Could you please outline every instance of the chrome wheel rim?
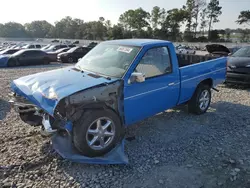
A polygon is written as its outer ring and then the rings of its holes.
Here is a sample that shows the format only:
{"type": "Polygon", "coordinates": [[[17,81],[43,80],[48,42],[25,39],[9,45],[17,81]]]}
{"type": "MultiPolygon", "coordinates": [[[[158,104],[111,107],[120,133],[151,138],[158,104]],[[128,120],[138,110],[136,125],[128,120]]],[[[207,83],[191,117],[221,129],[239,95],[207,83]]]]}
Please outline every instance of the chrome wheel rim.
{"type": "Polygon", "coordinates": [[[210,99],[210,94],[208,90],[206,90],[202,91],[202,92],[199,99],[199,106],[202,111],[206,110],[208,107],[210,99]]]}
{"type": "Polygon", "coordinates": [[[114,124],[112,120],[106,117],[103,117],[99,118],[93,122],[92,122],[87,131],[86,135],[86,139],[89,147],[95,150],[101,150],[107,148],[112,142],[114,138],[115,134],[115,128],[114,124]]]}

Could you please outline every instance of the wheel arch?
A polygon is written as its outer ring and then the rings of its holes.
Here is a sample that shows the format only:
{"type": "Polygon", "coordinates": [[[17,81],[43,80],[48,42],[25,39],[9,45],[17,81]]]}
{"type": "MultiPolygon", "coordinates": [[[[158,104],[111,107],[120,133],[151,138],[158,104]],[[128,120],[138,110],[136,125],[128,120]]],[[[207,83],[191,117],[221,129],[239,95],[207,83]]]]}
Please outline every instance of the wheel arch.
{"type": "Polygon", "coordinates": [[[197,86],[197,89],[201,84],[205,85],[208,85],[211,89],[213,86],[213,80],[210,78],[208,78],[200,82],[197,86]]]}
{"type": "Polygon", "coordinates": [[[63,99],[58,103],[56,107],[55,112],[59,112],[61,117],[66,117],[66,119],[72,121],[72,122],[76,121],[80,118],[82,114],[89,110],[106,110],[104,109],[112,110],[119,118],[122,125],[124,125],[123,99],[123,81],[119,80],[109,84],[104,84],[75,93],[63,99]]]}
{"type": "Polygon", "coordinates": [[[213,86],[213,80],[210,78],[206,78],[208,79],[205,79],[199,82],[196,87],[193,91],[190,99],[194,96],[196,92],[200,85],[208,85],[211,89],[213,86]]]}

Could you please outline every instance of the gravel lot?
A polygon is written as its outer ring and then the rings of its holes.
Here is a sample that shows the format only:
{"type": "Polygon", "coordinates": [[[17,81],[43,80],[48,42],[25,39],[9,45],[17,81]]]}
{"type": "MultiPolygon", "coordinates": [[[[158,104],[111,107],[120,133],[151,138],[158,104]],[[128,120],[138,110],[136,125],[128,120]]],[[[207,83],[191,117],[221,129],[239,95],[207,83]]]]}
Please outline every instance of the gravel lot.
{"type": "Polygon", "coordinates": [[[213,97],[211,107],[206,115],[198,116],[188,114],[185,107],[180,107],[163,113],[132,126],[128,131],[127,136],[135,136],[134,140],[126,142],[126,151],[130,161],[129,165],[92,165],[71,163],[63,159],[51,149],[50,138],[41,136],[38,128],[31,127],[20,120],[16,113],[12,111],[7,103],[10,81],[25,75],[56,68],[61,66],[56,64],[51,66],[42,66],[6,69],[0,69],[0,183],[0,187],[115,187],[138,187],[203,188],[212,187],[239,188],[250,187],[250,96],[249,89],[244,88],[228,87],[222,85],[218,87],[219,93],[213,92],[213,97]]]}

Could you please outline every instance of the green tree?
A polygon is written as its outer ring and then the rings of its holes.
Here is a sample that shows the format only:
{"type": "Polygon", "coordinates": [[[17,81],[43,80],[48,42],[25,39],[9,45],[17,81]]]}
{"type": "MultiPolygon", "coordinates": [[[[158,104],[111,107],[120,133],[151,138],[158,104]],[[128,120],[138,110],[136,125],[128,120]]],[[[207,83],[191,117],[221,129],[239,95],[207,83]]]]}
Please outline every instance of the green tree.
{"type": "Polygon", "coordinates": [[[229,42],[231,41],[231,29],[227,28],[225,29],[226,35],[226,41],[229,42]]]}
{"type": "Polygon", "coordinates": [[[210,39],[210,41],[215,42],[217,42],[218,41],[220,37],[219,38],[219,34],[218,30],[211,30],[210,39]]]}
{"type": "Polygon", "coordinates": [[[250,32],[249,29],[240,29],[241,37],[240,36],[241,42],[248,42],[249,40],[249,36],[250,32]]]}
{"type": "Polygon", "coordinates": [[[122,24],[125,29],[134,30],[141,30],[149,26],[149,22],[148,21],[150,18],[150,14],[141,8],[140,8],[133,10],[129,10],[125,12],[121,15],[120,14],[119,20],[120,24],[122,24]]]}
{"type": "Polygon", "coordinates": [[[180,29],[181,24],[184,22],[187,16],[186,15],[186,11],[184,9],[180,9],[174,8],[176,9],[172,9],[168,11],[167,12],[167,16],[163,24],[162,25],[162,30],[166,32],[167,33],[169,37],[168,38],[173,41],[179,40],[181,36],[180,29]]]}
{"type": "Polygon", "coordinates": [[[1,28],[1,35],[2,33],[1,37],[19,38],[24,38],[28,37],[28,35],[24,27],[24,26],[19,23],[13,22],[9,22],[1,26],[2,30],[1,28]]]}
{"type": "Polygon", "coordinates": [[[157,29],[162,23],[164,21],[166,14],[166,12],[164,8],[161,9],[160,7],[156,6],[154,7],[153,8],[151,12],[151,25],[153,30],[157,29]]]}
{"type": "Polygon", "coordinates": [[[250,11],[249,10],[247,11],[241,11],[239,17],[238,15],[238,20],[236,22],[241,25],[243,24],[247,24],[250,25],[250,11]]]}
{"type": "Polygon", "coordinates": [[[206,0],[194,0],[194,3],[193,16],[195,20],[192,26],[194,29],[194,36],[196,37],[197,32],[198,22],[199,15],[203,10],[206,5],[206,0]]]}
{"type": "Polygon", "coordinates": [[[30,23],[25,24],[25,28],[27,32],[31,37],[42,38],[48,37],[49,35],[50,30],[54,27],[53,25],[44,20],[42,21],[34,21],[30,23]]]}
{"type": "Polygon", "coordinates": [[[2,37],[4,32],[4,25],[0,23],[0,37],[2,37]]]}
{"type": "Polygon", "coordinates": [[[72,18],[68,16],[55,23],[55,28],[53,32],[54,36],[54,37],[59,38],[64,38],[68,39],[73,38],[71,39],[77,38],[81,38],[82,36],[82,32],[78,30],[81,29],[84,22],[83,20],[79,19],[72,19],[72,18]]]}
{"type": "Polygon", "coordinates": [[[212,23],[216,23],[219,22],[218,17],[222,14],[221,10],[222,8],[223,7],[219,6],[219,0],[210,0],[209,4],[208,2],[207,11],[207,18],[209,19],[208,32],[208,37],[209,41],[211,37],[210,34],[211,36],[210,30],[211,32],[212,23]]]}
{"type": "Polygon", "coordinates": [[[207,27],[207,22],[209,21],[206,20],[207,12],[206,8],[205,8],[201,11],[200,16],[200,30],[203,36],[204,36],[205,32],[205,28],[207,27]]]}
{"type": "Polygon", "coordinates": [[[111,29],[111,39],[120,39],[124,38],[123,35],[123,31],[124,31],[123,27],[119,24],[118,25],[114,25],[111,29]]]}
{"type": "Polygon", "coordinates": [[[186,18],[187,24],[186,23],[186,28],[185,32],[190,34],[191,33],[192,21],[194,15],[193,11],[195,7],[195,0],[187,0],[186,4],[183,8],[185,9],[186,13],[186,18]]]}
{"type": "Polygon", "coordinates": [[[98,21],[93,21],[85,23],[85,30],[83,32],[83,37],[84,39],[97,40],[103,40],[105,36],[106,38],[107,29],[103,24],[102,22],[98,21]]]}
{"type": "Polygon", "coordinates": [[[99,17],[99,21],[102,22],[106,21],[105,20],[105,18],[103,17],[99,17]]]}

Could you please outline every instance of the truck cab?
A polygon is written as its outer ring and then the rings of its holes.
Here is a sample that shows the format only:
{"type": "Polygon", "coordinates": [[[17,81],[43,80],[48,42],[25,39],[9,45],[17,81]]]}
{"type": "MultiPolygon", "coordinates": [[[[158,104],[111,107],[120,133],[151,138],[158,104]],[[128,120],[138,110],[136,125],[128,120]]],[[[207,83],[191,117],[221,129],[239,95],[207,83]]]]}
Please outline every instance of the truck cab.
{"type": "Polygon", "coordinates": [[[13,92],[13,98],[10,102],[24,121],[31,122],[31,119],[37,119],[34,125],[41,125],[48,131],[54,132],[60,130],[66,130],[72,136],[72,140],[75,146],[83,155],[91,157],[101,156],[107,153],[118,144],[123,136],[124,128],[144,119],[173,107],[183,104],[187,104],[190,112],[197,114],[202,114],[206,112],[209,107],[211,100],[211,89],[215,89],[216,85],[225,81],[226,73],[226,58],[205,57],[190,55],[177,55],[174,47],[172,43],[168,41],[148,39],[128,39],[124,40],[107,41],[100,43],[89,52],[74,66],[36,74],[23,77],[13,81],[11,85],[13,92]],[[42,118],[33,118],[37,116],[42,118]]]}

